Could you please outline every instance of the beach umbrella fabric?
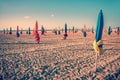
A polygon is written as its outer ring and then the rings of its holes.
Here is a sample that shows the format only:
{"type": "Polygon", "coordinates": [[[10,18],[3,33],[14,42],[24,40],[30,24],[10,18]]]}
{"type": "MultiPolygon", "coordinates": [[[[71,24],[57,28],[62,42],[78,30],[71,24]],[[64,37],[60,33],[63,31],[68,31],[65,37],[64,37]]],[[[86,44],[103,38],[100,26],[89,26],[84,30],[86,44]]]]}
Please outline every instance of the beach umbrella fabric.
{"type": "Polygon", "coordinates": [[[83,34],[84,38],[85,37],[87,36],[86,29],[86,25],[84,25],[83,34]]]}
{"type": "Polygon", "coordinates": [[[20,34],[22,34],[23,33],[21,28],[20,34]]]}
{"type": "Polygon", "coordinates": [[[73,25],[72,30],[74,34],[75,30],[75,29],[73,25]]]}
{"type": "Polygon", "coordinates": [[[53,31],[53,34],[54,32],[56,36],[57,34],[57,30],[56,27],[53,31]]]}
{"type": "Polygon", "coordinates": [[[33,31],[33,36],[37,36],[36,35],[38,32],[38,23],[37,20],[33,31]]]}
{"type": "MultiPolygon", "coordinates": [[[[101,10],[98,16],[98,18],[96,30],[96,41],[97,43],[100,39],[101,41],[103,29],[104,25],[103,16],[102,10],[101,10]]],[[[101,46],[102,48],[102,45],[101,46]]]]}
{"type": "Polygon", "coordinates": [[[31,33],[30,26],[28,29],[28,33],[30,36],[31,33]]]}
{"type": "Polygon", "coordinates": [[[59,36],[60,34],[60,26],[58,26],[57,33],[59,36]]]}
{"type": "Polygon", "coordinates": [[[41,35],[44,35],[45,30],[44,29],[43,25],[42,24],[41,31],[41,35]]]}
{"type": "Polygon", "coordinates": [[[94,28],[92,26],[92,32],[94,35],[94,28]]]}
{"type": "Polygon", "coordinates": [[[6,32],[4,28],[3,31],[4,35],[6,32]]]}
{"type": "Polygon", "coordinates": [[[65,33],[67,33],[67,24],[65,24],[65,33]]]}
{"type": "Polygon", "coordinates": [[[108,31],[108,35],[110,35],[112,31],[110,26],[109,25],[108,31]]]}
{"type": "Polygon", "coordinates": [[[6,28],[6,34],[8,34],[8,28],[6,28]]]}
{"type": "Polygon", "coordinates": [[[36,39],[36,41],[39,45],[40,39],[38,31],[38,23],[37,20],[35,26],[34,31],[34,35],[36,39]]]}
{"type": "Polygon", "coordinates": [[[19,26],[17,26],[16,37],[20,37],[19,30],[19,26]]]}
{"type": "Polygon", "coordinates": [[[120,33],[120,28],[118,26],[117,31],[118,36],[120,33]]]}
{"type": "Polygon", "coordinates": [[[67,32],[67,24],[65,24],[65,29],[64,38],[65,40],[68,35],[67,32]]]}
{"type": "Polygon", "coordinates": [[[87,33],[85,32],[83,32],[83,36],[86,37],[87,35],[87,33]]]}
{"type": "Polygon", "coordinates": [[[103,15],[102,10],[101,10],[98,16],[98,19],[96,29],[96,37],[94,38],[96,38],[93,44],[94,45],[94,49],[96,53],[101,54],[102,52],[102,46],[103,44],[101,38],[102,40],[102,35],[104,24],[103,15]]]}
{"type": "Polygon", "coordinates": [[[62,27],[62,33],[64,31],[62,27]]]}
{"type": "Polygon", "coordinates": [[[12,34],[12,28],[10,27],[9,35],[10,34],[12,34]]]}

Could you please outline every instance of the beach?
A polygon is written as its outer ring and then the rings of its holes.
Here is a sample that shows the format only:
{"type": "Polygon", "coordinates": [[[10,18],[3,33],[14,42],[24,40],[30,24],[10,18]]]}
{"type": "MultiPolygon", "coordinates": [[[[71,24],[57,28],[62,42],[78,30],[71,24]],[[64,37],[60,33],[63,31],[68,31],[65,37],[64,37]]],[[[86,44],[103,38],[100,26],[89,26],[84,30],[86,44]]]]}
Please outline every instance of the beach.
{"type": "Polygon", "coordinates": [[[105,32],[103,30],[103,38],[102,36],[103,44],[103,48],[105,51],[103,54],[98,56],[97,61],[97,70],[95,73],[95,65],[96,59],[95,61],[96,54],[94,51],[93,46],[93,42],[95,39],[95,32],[93,35],[91,31],[87,32],[87,37],[83,37],[83,35],[81,31],[76,32],[78,33],[68,32],[68,36],[66,40],[63,39],[63,35],[62,31],[60,35],[56,35],[50,31],[49,31],[45,33],[45,35],[40,35],[40,43],[36,45],[35,37],[31,34],[29,35],[25,33],[21,34],[20,37],[16,37],[15,31],[12,35],[0,33],[0,78],[4,80],[119,80],[120,78],[120,36],[113,32],[109,35],[105,32]]]}

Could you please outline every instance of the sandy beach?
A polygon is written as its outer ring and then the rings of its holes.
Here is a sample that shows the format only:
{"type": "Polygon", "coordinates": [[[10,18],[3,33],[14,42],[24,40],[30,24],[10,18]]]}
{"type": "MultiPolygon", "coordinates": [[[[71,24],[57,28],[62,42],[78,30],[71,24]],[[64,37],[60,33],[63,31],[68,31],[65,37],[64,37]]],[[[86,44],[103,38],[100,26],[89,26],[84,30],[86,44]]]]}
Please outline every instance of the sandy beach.
{"type": "Polygon", "coordinates": [[[63,40],[63,33],[60,34],[62,35],[55,35],[54,33],[50,32],[45,33],[45,35],[40,35],[40,44],[36,44],[35,39],[32,34],[28,35],[29,34],[24,33],[18,38],[16,37],[15,32],[12,35],[0,33],[0,78],[4,80],[119,80],[120,78],[120,36],[113,32],[109,35],[103,31],[103,35],[102,39],[104,44],[103,47],[105,50],[104,54],[98,56],[97,63],[97,70],[95,73],[95,56],[96,54],[93,49],[92,44],[95,38],[95,32],[93,35],[92,32],[87,32],[87,36],[85,39],[81,31],[78,32],[73,34],[72,32],[68,32],[68,36],[66,40],[63,40]]]}

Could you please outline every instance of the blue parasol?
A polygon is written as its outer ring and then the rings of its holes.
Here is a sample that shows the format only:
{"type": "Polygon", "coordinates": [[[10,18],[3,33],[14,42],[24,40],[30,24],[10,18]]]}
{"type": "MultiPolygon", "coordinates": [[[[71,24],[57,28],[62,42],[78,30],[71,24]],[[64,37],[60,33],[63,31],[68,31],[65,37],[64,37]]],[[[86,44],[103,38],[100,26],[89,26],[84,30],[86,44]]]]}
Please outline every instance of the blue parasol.
{"type": "Polygon", "coordinates": [[[92,32],[94,35],[94,27],[92,27],[92,32]]]}
{"type": "Polygon", "coordinates": [[[108,31],[108,35],[110,35],[112,31],[111,32],[111,27],[109,25],[108,31]]]}
{"type": "MultiPolygon", "coordinates": [[[[104,23],[102,10],[100,10],[100,12],[98,16],[97,24],[96,29],[96,41],[97,43],[100,39],[101,41],[103,29],[104,25],[103,27],[104,23]]],[[[101,48],[102,48],[102,45],[98,46],[101,48]]]]}
{"type": "Polygon", "coordinates": [[[44,35],[45,30],[42,24],[41,31],[41,35],[44,35]]]}
{"type": "Polygon", "coordinates": [[[30,26],[28,29],[28,33],[30,36],[31,33],[30,26]]]}
{"type": "Polygon", "coordinates": [[[67,33],[67,24],[65,24],[65,33],[67,33]]]}
{"type": "Polygon", "coordinates": [[[67,24],[65,22],[65,29],[64,38],[65,40],[68,35],[67,34],[67,24]]]}
{"type": "Polygon", "coordinates": [[[16,37],[20,37],[19,30],[19,26],[17,26],[16,37]]]}
{"type": "Polygon", "coordinates": [[[86,25],[84,25],[83,34],[84,38],[85,37],[87,36],[86,29],[86,25]]]}
{"type": "Polygon", "coordinates": [[[102,40],[102,34],[104,25],[103,14],[101,9],[100,12],[98,16],[97,24],[96,29],[96,38],[93,44],[94,49],[96,53],[96,59],[95,70],[96,72],[97,66],[97,54],[102,54],[103,52],[102,46],[103,44],[101,38],[102,40]]]}
{"type": "Polygon", "coordinates": [[[10,34],[12,34],[12,28],[10,27],[9,35],[10,34]]]}

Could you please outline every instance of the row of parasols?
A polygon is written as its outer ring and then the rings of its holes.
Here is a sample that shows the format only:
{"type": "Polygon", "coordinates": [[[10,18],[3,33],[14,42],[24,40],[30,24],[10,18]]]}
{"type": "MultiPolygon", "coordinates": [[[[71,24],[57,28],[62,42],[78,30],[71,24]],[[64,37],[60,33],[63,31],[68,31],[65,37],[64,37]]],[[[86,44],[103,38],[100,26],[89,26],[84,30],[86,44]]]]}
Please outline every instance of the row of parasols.
{"type": "MultiPolygon", "coordinates": [[[[40,36],[38,30],[38,23],[36,20],[35,28],[33,30],[33,36],[35,36],[37,44],[38,43],[40,42],[40,36]]],[[[68,28],[67,30],[67,25],[66,23],[64,29],[62,27],[62,33],[64,31],[64,35],[63,39],[65,40],[67,37],[68,36],[67,32],[68,28]]],[[[88,36],[87,35],[87,31],[86,26],[85,24],[83,29],[81,29],[81,30],[83,34],[84,37],[88,36]]],[[[17,26],[16,35],[16,37],[20,37],[20,34],[22,34],[22,28],[19,34],[19,26],[17,26]]],[[[58,29],[54,29],[53,32],[54,33],[57,35],[57,34],[60,35],[61,31],[60,33],[61,30],[59,26],[58,29]]],[[[4,34],[12,34],[12,29],[11,26],[9,32],[7,28],[5,32],[5,29],[3,30],[4,34]]],[[[109,36],[112,32],[113,31],[111,27],[109,25],[108,29],[107,33],[108,33],[109,36]]],[[[44,35],[45,34],[45,30],[42,24],[41,31],[41,35],[44,35]]],[[[120,30],[118,26],[117,28],[114,32],[118,34],[119,35],[120,34],[120,30]]],[[[79,32],[78,31],[78,29],[75,29],[74,25],[72,29],[73,33],[79,32]]],[[[31,33],[30,26],[26,32],[26,34],[31,34],[31,33]]],[[[91,30],[94,35],[94,29],[92,26],[92,30],[91,30]]],[[[70,28],[69,31],[70,33],[70,28]]]]}

